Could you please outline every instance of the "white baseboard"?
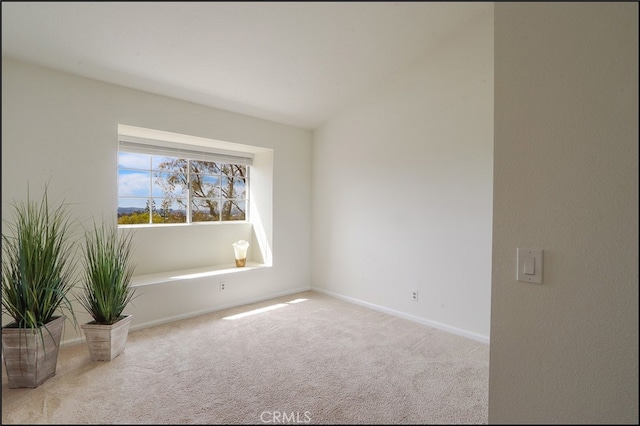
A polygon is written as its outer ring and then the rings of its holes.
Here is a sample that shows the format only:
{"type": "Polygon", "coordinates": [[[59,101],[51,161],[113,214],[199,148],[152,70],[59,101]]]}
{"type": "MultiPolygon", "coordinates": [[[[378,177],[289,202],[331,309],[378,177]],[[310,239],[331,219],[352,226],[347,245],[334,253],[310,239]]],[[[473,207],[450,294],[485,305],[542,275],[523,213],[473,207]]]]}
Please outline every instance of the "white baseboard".
{"type": "Polygon", "coordinates": [[[201,315],[215,312],[227,309],[259,302],[311,290],[311,286],[308,286],[282,292],[268,294],[254,298],[244,299],[228,304],[218,305],[209,309],[191,312],[144,323],[138,324],[130,329],[133,331],[150,327],[201,315]]]}
{"type": "Polygon", "coordinates": [[[311,290],[332,297],[389,314],[395,316],[445,331],[454,334],[462,336],[488,345],[490,340],[488,336],[485,336],[462,329],[454,327],[444,324],[399,311],[374,304],[350,297],[322,289],[311,286],[311,290]]]}
{"type": "MultiPolygon", "coordinates": [[[[227,309],[250,304],[264,301],[280,297],[286,296],[311,290],[311,286],[307,286],[281,292],[271,293],[261,296],[253,298],[243,299],[229,304],[217,305],[208,309],[190,312],[170,317],[168,317],[131,326],[130,331],[138,330],[164,324],[205,314],[211,313],[227,309]]],[[[82,343],[84,340],[81,334],[73,339],[68,339],[61,342],[61,346],[67,346],[82,343]]]]}
{"type": "MultiPolygon", "coordinates": [[[[462,329],[444,324],[364,301],[337,293],[310,286],[306,286],[282,292],[268,294],[253,298],[245,299],[228,304],[218,305],[209,309],[194,311],[158,320],[145,322],[131,327],[130,331],[134,331],[167,323],[227,309],[259,302],[303,292],[311,290],[332,297],[362,306],[402,318],[474,340],[488,345],[490,341],[489,337],[485,336],[462,329]]],[[[60,344],[64,346],[82,343],[83,341],[82,335],[72,339],[65,340],[60,344]]]]}

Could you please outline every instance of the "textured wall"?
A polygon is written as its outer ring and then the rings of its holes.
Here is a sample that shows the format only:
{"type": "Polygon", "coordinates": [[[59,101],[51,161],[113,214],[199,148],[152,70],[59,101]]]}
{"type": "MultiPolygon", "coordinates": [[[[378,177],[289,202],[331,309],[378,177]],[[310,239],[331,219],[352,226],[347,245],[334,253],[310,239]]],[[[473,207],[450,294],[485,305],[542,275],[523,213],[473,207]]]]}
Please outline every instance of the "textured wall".
{"type": "Polygon", "coordinates": [[[638,3],[514,3],[506,2],[495,5],[495,120],[493,248],[489,423],[638,423],[638,3]],[[515,281],[517,247],[544,249],[544,273],[542,285],[515,281]]]}

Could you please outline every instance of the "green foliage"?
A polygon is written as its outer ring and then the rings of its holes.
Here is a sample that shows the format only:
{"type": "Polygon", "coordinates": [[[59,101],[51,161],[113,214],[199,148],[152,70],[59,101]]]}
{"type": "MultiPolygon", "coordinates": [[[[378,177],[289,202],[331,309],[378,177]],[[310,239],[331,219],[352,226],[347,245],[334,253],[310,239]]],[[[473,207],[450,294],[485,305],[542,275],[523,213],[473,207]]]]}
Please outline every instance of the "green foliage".
{"type": "Polygon", "coordinates": [[[75,324],[75,317],[72,305],[67,297],[68,292],[73,288],[76,282],[74,271],[74,242],[71,230],[71,218],[65,202],[51,207],[48,198],[46,185],[41,201],[32,201],[27,193],[27,201],[12,204],[14,221],[6,223],[11,234],[2,233],[2,311],[12,317],[15,322],[9,326],[34,329],[44,325],[53,319],[57,310],[70,312],[75,324]]]}
{"type": "Polygon", "coordinates": [[[112,324],[118,321],[124,309],[134,296],[135,288],[130,285],[131,278],[135,268],[131,262],[133,252],[132,233],[126,233],[120,236],[116,226],[103,224],[99,226],[94,223],[93,229],[85,233],[85,243],[83,251],[84,278],[82,292],[77,298],[80,303],[98,324],[112,324]]]}
{"type": "Polygon", "coordinates": [[[123,215],[118,218],[118,224],[149,224],[149,212],[135,212],[129,215],[123,215]]]}

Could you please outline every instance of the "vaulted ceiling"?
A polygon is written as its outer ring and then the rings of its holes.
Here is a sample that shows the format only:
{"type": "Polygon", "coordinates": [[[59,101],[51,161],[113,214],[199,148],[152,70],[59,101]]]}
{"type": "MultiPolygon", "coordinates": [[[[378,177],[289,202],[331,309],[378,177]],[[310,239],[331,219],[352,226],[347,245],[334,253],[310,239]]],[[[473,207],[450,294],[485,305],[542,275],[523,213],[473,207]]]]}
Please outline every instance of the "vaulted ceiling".
{"type": "Polygon", "coordinates": [[[313,129],[345,108],[368,91],[422,60],[450,37],[491,9],[491,3],[469,2],[2,2],[2,58],[13,58],[103,81],[299,127],[313,129]]]}

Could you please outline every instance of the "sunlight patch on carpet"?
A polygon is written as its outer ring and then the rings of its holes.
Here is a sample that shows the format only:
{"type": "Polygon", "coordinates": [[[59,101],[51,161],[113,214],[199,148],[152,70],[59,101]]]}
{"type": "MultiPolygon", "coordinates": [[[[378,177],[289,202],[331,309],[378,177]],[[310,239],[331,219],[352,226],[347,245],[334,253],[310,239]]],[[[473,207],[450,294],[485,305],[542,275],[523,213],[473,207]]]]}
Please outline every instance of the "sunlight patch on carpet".
{"type": "Polygon", "coordinates": [[[291,302],[280,303],[252,310],[238,314],[233,315],[222,318],[225,320],[234,320],[246,317],[252,315],[261,313],[288,306],[289,304],[293,304],[303,302],[309,300],[304,298],[300,298],[289,301],[291,302]]]}

